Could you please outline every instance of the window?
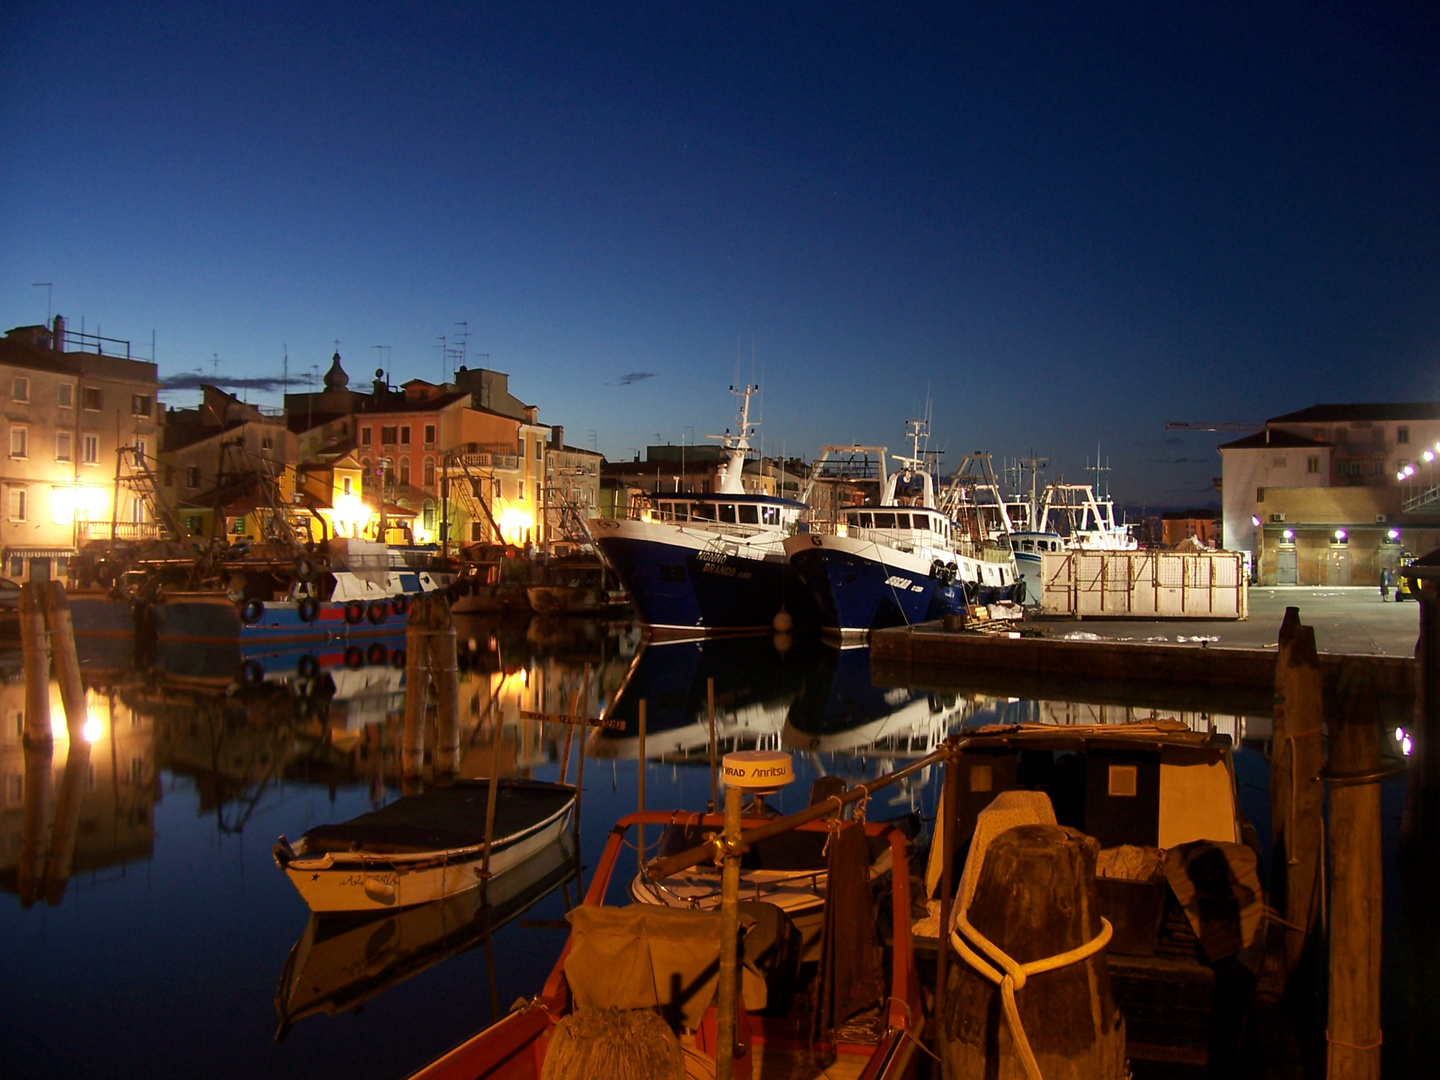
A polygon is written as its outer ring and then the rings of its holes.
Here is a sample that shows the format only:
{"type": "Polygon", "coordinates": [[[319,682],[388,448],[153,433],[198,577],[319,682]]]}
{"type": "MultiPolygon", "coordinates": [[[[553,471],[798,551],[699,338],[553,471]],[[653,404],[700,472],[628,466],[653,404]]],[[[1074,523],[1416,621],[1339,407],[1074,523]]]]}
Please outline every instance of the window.
{"type": "Polygon", "coordinates": [[[399,433],[399,439],[400,445],[409,447],[411,439],[411,429],[409,425],[400,426],[399,433]]]}
{"type": "Polygon", "coordinates": [[[1396,433],[1396,440],[1397,444],[1408,444],[1410,440],[1408,426],[1398,426],[1396,433]]]}
{"type": "Polygon", "coordinates": [[[15,458],[24,458],[28,456],[28,427],[21,425],[11,425],[10,432],[10,457],[15,458]]]}
{"type": "Polygon", "coordinates": [[[408,459],[401,459],[399,466],[399,483],[402,485],[409,485],[410,481],[410,465],[408,459]]]}
{"type": "Polygon", "coordinates": [[[10,487],[9,492],[9,520],[17,522],[23,522],[27,520],[28,502],[28,490],[22,487],[10,487]]]}
{"type": "Polygon", "coordinates": [[[428,488],[435,486],[436,476],[435,464],[433,460],[427,458],[424,463],[423,480],[423,485],[428,488]]]}
{"type": "Polygon", "coordinates": [[[137,436],[134,440],[134,448],[141,459],[143,460],[145,456],[147,448],[147,440],[143,437],[137,436]]]}
{"type": "Polygon", "coordinates": [[[186,484],[187,488],[194,489],[200,487],[201,477],[201,471],[199,466],[190,466],[186,468],[186,484]]]}
{"type": "Polygon", "coordinates": [[[262,450],[272,450],[274,445],[274,441],[272,436],[267,434],[261,437],[260,446],[262,450]]]}
{"type": "Polygon", "coordinates": [[[82,462],[86,464],[99,464],[99,440],[97,434],[87,433],[82,435],[82,462]]]}
{"type": "Polygon", "coordinates": [[[68,431],[56,432],[55,460],[65,462],[71,461],[73,453],[73,434],[68,431]]]}
{"type": "Polygon", "coordinates": [[[1320,459],[1318,455],[1311,455],[1307,457],[1307,473],[1312,474],[1318,474],[1320,470],[1320,459]]]}
{"type": "Polygon", "coordinates": [[[74,384],[62,383],[57,387],[57,403],[60,408],[74,408],[74,384]]]}
{"type": "Polygon", "coordinates": [[[99,411],[102,407],[102,394],[100,389],[95,387],[84,387],[82,394],[82,402],[84,410],[93,411],[99,411]]]}
{"type": "Polygon", "coordinates": [[[1338,427],[1335,433],[1335,442],[1339,445],[1348,445],[1349,439],[1349,429],[1345,427],[1338,427]]]}
{"type": "Polygon", "coordinates": [[[539,460],[543,459],[543,455],[544,445],[543,441],[537,438],[535,441],[535,458],[539,460]]]}
{"type": "Polygon", "coordinates": [[[743,505],[739,507],[739,523],[744,524],[759,525],[758,508],[754,505],[743,505]]]}
{"type": "Polygon", "coordinates": [[[396,444],[398,427],[392,426],[381,426],[381,444],[387,446],[392,446],[396,444]]]}
{"type": "Polygon", "coordinates": [[[10,560],[10,577],[18,580],[24,577],[24,557],[14,556],[10,560]]]}
{"type": "Polygon", "coordinates": [[[433,532],[435,528],[436,520],[436,513],[435,508],[431,505],[427,505],[423,508],[422,515],[422,520],[423,528],[428,531],[433,532]]]}
{"type": "Polygon", "coordinates": [[[12,380],[12,400],[21,403],[28,403],[30,399],[30,381],[28,377],[20,376],[15,376],[12,380]]]}
{"type": "Polygon", "coordinates": [[[347,476],[342,478],[342,490],[343,494],[348,495],[352,494],[352,478],[347,476]]]}
{"type": "Polygon", "coordinates": [[[534,500],[538,507],[542,500],[541,485],[537,480],[534,484],[534,500]]]}
{"type": "Polygon", "coordinates": [[[132,415],[149,417],[151,414],[151,399],[149,395],[132,395],[131,405],[132,415]]]}
{"type": "Polygon", "coordinates": [[[369,426],[362,426],[360,429],[360,444],[364,446],[369,447],[372,443],[372,428],[369,426]]]}
{"type": "Polygon", "coordinates": [[[427,448],[433,448],[436,441],[436,425],[430,424],[424,425],[424,443],[427,448]]]}
{"type": "Polygon", "coordinates": [[[191,515],[186,518],[186,527],[191,535],[200,535],[202,528],[202,518],[198,515],[191,515]]]}

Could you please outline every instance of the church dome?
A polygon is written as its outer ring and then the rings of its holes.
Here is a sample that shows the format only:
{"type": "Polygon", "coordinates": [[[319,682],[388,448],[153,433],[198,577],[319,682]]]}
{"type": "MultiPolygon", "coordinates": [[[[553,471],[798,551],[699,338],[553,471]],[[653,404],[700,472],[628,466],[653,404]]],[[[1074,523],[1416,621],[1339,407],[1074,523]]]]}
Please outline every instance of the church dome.
{"type": "Polygon", "coordinates": [[[343,390],[348,387],[348,376],[341,365],[341,359],[337,350],[332,357],[332,365],[325,375],[323,382],[326,391],[334,391],[343,390]]]}

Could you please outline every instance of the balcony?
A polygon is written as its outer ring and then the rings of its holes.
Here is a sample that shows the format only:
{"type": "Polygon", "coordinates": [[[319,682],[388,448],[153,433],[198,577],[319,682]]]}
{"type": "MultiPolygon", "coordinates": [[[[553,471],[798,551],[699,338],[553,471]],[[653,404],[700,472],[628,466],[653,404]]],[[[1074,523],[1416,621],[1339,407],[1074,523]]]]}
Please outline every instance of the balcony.
{"type": "Polygon", "coordinates": [[[163,526],[157,522],[124,522],[114,523],[112,533],[112,523],[108,521],[97,521],[92,520],[76,522],[76,537],[77,545],[96,540],[109,540],[113,536],[118,539],[131,541],[140,540],[155,540],[162,539],[164,535],[163,526]]]}

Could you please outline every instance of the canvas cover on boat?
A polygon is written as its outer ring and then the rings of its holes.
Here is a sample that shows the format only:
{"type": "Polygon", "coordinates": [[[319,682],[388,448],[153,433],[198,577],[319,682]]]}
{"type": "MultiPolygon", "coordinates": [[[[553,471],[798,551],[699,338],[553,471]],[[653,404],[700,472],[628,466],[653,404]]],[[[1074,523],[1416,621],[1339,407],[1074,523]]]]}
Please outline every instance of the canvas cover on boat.
{"type": "MultiPolygon", "coordinates": [[[[409,796],[347,822],[317,826],[303,836],[306,854],[357,852],[396,855],[470,847],[484,843],[489,780],[461,780],[451,786],[409,796]]],[[[492,843],[497,844],[536,825],[562,810],[574,798],[574,787],[544,782],[502,779],[497,794],[492,843]]]]}
{"type": "Polygon", "coordinates": [[[1243,844],[1199,840],[1167,850],[1162,867],[1165,877],[1185,913],[1207,959],[1213,964],[1239,952],[1254,942],[1265,912],[1265,896],[1258,877],[1258,861],[1253,849],[1243,844]]]}
{"type": "MultiPolygon", "coordinates": [[[[568,914],[572,929],[572,944],[565,960],[565,974],[578,1008],[658,1008],[674,1025],[697,1029],[718,988],[721,913],[635,904],[615,908],[585,903],[568,914]]],[[[765,981],[745,964],[741,966],[741,991],[747,1010],[758,1011],[766,1005],[765,981]]]]}

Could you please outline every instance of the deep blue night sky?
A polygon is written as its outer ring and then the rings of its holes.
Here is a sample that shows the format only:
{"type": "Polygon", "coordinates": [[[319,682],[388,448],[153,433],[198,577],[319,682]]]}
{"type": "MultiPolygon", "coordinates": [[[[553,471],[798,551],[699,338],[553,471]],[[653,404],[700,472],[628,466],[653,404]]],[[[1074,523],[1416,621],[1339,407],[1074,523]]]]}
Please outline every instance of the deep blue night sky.
{"type": "Polygon", "coordinates": [[[576,443],[619,457],[651,441],[692,441],[729,423],[731,381],[760,378],[765,449],[813,456],[823,442],[899,442],[904,420],[932,396],[936,448],[1051,455],[1051,475],[1076,479],[1100,443],[1117,499],[1170,506],[1210,502],[1222,435],[1166,433],[1163,422],[1258,419],[1320,401],[1440,398],[1440,12],[1433,3],[1072,5],[638,5],[17,3],[0,13],[0,320],[5,327],[43,321],[49,280],[56,312],[147,350],[154,329],[162,377],[219,370],[221,377],[278,377],[286,346],[293,374],[325,369],[335,338],[354,382],[365,380],[387,344],[392,381],[442,375],[438,337],[468,320],[470,359],[512,373],[512,388],[576,443]]]}

